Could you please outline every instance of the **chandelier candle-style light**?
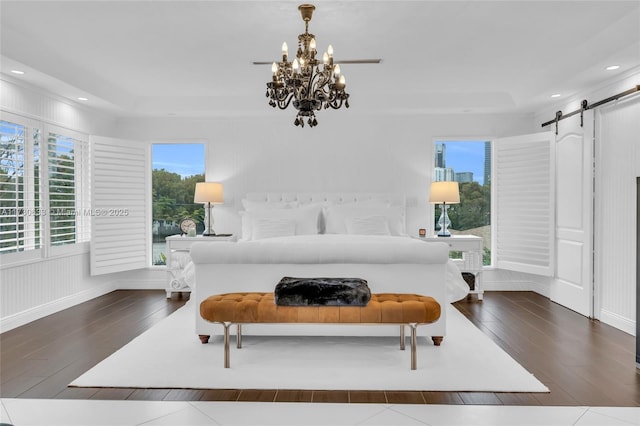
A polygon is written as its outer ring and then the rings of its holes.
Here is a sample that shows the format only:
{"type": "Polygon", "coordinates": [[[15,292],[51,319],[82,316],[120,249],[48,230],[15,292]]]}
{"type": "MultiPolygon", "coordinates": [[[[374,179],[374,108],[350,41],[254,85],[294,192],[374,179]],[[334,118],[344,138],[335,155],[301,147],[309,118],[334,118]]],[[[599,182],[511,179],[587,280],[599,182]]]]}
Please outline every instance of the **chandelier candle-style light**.
{"type": "Polygon", "coordinates": [[[269,99],[269,105],[285,110],[291,102],[298,111],[294,125],[304,127],[305,118],[310,127],[316,126],[315,110],[330,108],[339,109],[343,104],[348,108],[348,101],[349,95],[345,91],[345,77],[341,73],[339,64],[333,64],[333,49],[330,44],[322,57],[322,65],[316,58],[317,51],[315,36],[307,31],[315,6],[308,4],[302,4],[298,8],[305,23],[305,33],[298,36],[298,46],[296,57],[292,62],[288,62],[288,47],[285,41],[282,45],[282,61],[272,63],[272,81],[268,82],[266,95],[269,99]]]}

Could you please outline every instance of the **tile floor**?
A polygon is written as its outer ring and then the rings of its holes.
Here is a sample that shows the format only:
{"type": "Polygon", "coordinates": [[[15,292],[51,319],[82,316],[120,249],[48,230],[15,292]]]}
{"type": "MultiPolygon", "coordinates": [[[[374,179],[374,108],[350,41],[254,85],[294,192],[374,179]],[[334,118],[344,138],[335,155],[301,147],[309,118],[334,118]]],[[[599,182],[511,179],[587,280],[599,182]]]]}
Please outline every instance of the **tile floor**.
{"type": "Polygon", "coordinates": [[[52,426],[135,425],[158,426],[261,425],[332,425],[391,425],[395,426],[414,425],[465,425],[482,426],[486,425],[589,426],[640,426],[640,407],[568,407],[449,405],[414,405],[299,403],[217,402],[121,401],[89,400],[6,399],[2,399],[0,423],[6,423],[18,426],[52,426]]]}

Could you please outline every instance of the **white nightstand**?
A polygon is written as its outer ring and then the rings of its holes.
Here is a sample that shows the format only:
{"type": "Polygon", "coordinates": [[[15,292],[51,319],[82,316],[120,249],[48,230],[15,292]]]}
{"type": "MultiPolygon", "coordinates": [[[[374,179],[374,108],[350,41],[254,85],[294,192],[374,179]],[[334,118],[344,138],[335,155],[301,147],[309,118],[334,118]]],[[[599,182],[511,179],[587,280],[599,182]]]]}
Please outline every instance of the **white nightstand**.
{"type": "Polygon", "coordinates": [[[469,291],[472,294],[477,294],[480,301],[483,300],[482,280],[483,260],[483,238],[471,235],[452,235],[449,237],[439,237],[435,236],[431,237],[417,238],[427,242],[443,242],[448,244],[451,251],[455,251],[462,252],[462,259],[452,259],[462,272],[468,272],[474,274],[475,278],[475,283],[474,290],[469,291]]]}
{"type": "Polygon", "coordinates": [[[224,241],[235,241],[234,235],[216,236],[210,236],[204,237],[200,235],[195,237],[190,237],[178,235],[166,237],[166,255],[167,285],[166,290],[167,298],[170,298],[173,292],[190,292],[191,290],[184,280],[183,273],[184,268],[190,260],[189,253],[192,244],[196,242],[201,242],[212,243],[224,241]]]}

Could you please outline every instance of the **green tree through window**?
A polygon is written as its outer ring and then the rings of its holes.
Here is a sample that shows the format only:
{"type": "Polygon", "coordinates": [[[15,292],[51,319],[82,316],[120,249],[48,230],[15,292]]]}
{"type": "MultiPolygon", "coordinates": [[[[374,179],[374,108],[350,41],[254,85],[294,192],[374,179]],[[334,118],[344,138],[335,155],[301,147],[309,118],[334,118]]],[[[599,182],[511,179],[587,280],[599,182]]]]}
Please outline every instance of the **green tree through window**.
{"type": "Polygon", "coordinates": [[[205,167],[204,144],[154,144],[152,151],[152,233],[153,237],[152,246],[153,257],[152,261],[154,265],[164,265],[166,257],[165,252],[165,237],[180,233],[179,224],[183,218],[194,218],[198,224],[197,233],[201,233],[204,228],[204,206],[193,202],[196,182],[205,182],[205,167]]]}

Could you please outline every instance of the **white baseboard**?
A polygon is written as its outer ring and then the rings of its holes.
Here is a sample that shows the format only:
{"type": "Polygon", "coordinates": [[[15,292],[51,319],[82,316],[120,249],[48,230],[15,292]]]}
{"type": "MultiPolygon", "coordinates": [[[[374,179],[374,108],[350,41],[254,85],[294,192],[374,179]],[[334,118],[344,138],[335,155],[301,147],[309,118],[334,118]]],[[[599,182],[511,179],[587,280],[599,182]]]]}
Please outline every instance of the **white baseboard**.
{"type": "Polygon", "coordinates": [[[600,321],[618,329],[631,335],[635,337],[636,331],[636,322],[628,318],[620,316],[620,315],[606,310],[601,308],[600,313],[600,321]]]}
{"type": "Polygon", "coordinates": [[[0,332],[2,333],[63,310],[116,290],[115,282],[108,282],[96,286],[89,290],[78,293],[38,306],[29,309],[6,317],[0,318],[0,332]]]}
{"type": "Polygon", "coordinates": [[[550,296],[550,278],[544,277],[505,270],[497,269],[486,269],[483,273],[483,280],[482,284],[485,291],[532,291],[546,297],[550,296]]]}
{"type": "Polygon", "coordinates": [[[483,290],[488,291],[532,291],[532,283],[524,281],[522,282],[500,282],[495,281],[491,282],[483,282],[483,290]]]}
{"type": "Polygon", "coordinates": [[[165,279],[155,279],[151,278],[147,279],[130,279],[124,278],[115,281],[115,287],[119,290],[165,290],[167,287],[167,283],[165,279]]]}
{"type": "Polygon", "coordinates": [[[531,290],[545,297],[550,298],[550,284],[548,283],[536,282],[531,282],[531,290]]]}
{"type": "Polygon", "coordinates": [[[486,291],[532,291],[537,293],[543,296],[548,298],[550,294],[549,287],[542,283],[527,281],[516,282],[510,281],[512,282],[489,282],[483,283],[483,289],[486,291]]]}

